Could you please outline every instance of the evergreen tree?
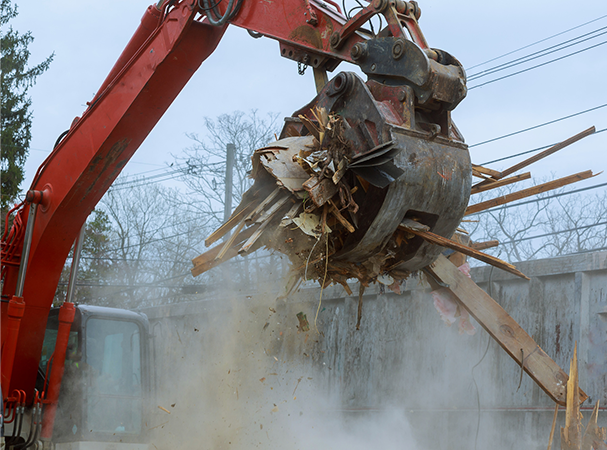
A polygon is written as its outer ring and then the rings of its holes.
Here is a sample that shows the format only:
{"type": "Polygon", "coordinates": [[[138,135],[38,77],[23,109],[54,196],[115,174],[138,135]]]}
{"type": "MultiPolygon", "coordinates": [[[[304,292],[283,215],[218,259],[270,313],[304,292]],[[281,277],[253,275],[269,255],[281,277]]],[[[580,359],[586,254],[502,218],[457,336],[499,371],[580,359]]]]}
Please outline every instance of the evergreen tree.
{"type": "Polygon", "coordinates": [[[0,82],[1,88],[1,200],[2,220],[8,207],[12,205],[20,191],[20,185],[24,177],[24,165],[27,157],[31,136],[30,130],[32,121],[31,99],[28,95],[28,89],[34,85],[37,77],[47,70],[53,58],[54,53],[43,62],[33,67],[27,67],[30,54],[28,47],[34,39],[30,32],[21,35],[6,24],[17,15],[17,6],[11,4],[11,0],[0,0],[0,18],[1,74],[0,82]]]}

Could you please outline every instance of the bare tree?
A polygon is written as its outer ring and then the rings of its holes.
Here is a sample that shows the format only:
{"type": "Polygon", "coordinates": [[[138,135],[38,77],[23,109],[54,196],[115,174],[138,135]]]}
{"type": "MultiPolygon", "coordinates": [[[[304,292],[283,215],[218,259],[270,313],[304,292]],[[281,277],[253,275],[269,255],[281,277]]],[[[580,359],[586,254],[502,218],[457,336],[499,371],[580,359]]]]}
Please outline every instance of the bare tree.
{"type": "Polygon", "coordinates": [[[120,188],[111,189],[101,201],[100,206],[110,219],[112,227],[108,244],[112,269],[111,276],[105,280],[106,286],[98,289],[97,294],[101,302],[109,306],[134,307],[179,301],[188,287],[194,283],[190,274],[191,259],[200,253],[201,244],[208,229],[202,225],[195,209],[183,207],[186,203],[181,198],[181,192],[155,184],[138,184],[136,179],[121,178],[120,188]]]}
{"type": "Polygon", "coordinates": [[[182,155],[174,155],[177,167],[185,174],[182,179],[193,195],[196,195],[196,203],[193,207],[197,209],[202,216],[208,217],[208,222],[215,226],[222,222],[225,200],[226,148],[228,144],[235,144],[235,152],[233,172],[232,206],[238,205],[242,195],[250,186],[252,181],[248,176],[251,169],[251,157],[254,151],[274,140],[277,129],[277,115],[270,113],[265,119],[260,117],[255,109],[248,114],[239,111],[229,114],[225,114],[213,119],[204,117],[205,132],[202,136],[196,133],[187,134],[194,142],[194,146],[184,150],[182,155]]]}
{"type": "MultiPolygon", "coordinates": [[[[607,191],[592,195],[575,194],[569,195],[562,189],[542,194],[533,199],[521,202],[521,206],[507,205],[469,216],[471,220],[479,220],[467,226],[474,241],[497,240],[501,242],[497,248],[488,250],[489,253],[511,262],[553,257],[607,247],[607,191]]],[[[474,197],[474,202],[507,194],[522,187],[518,186],[497,191],[490,191],[474,197]]]]}

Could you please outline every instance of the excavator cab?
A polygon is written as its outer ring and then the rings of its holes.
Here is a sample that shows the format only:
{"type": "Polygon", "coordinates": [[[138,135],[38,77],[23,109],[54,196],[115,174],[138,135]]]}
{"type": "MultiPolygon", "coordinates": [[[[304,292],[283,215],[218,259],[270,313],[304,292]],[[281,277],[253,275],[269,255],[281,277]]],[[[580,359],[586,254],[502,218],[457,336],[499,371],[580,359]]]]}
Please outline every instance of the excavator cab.
{"type": "MultiPolygon", "coordinates": [[[[145,315],[126,310],[103,307],[78,305],[70,333],[64,371],[53,434],[56,450],[78,448],[88,448],[86,443],[115,443],[116,448],[140,448],[145,439],[144,430],[146,404],[150,396],[148,321],[145,315]]],[[[59,323],[58,319],[59,309],[55,308],[49,314],[39,370],[38,390],[42,392],[53,362],[52,357],[59,323]]]]}

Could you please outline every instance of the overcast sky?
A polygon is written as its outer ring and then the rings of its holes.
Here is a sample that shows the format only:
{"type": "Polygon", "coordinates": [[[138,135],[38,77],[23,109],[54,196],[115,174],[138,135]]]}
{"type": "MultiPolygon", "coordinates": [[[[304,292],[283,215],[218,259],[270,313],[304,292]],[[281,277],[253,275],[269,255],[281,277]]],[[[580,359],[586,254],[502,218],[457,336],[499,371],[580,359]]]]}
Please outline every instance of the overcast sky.
{"type": "MultiPolygon", "coordinates": [[[[55,58],[48,72],[41,76],[31,92],[34,113],[31,147],[23,188],[28,186],[36,169],[48,154],[58,135],[68,128],[73,118],[81,115],[137,26],[150,0],[57,0],[52,2],[24,1],[17,1],[20,15],[10,23],[21,32],[30,30],[36,39],[31,46],[33,65],[55,51],[55,58]]],[[[299,77],[296,63],[280,57],[278,43],[269,39],[251,39],[245,31],[231,27],[215,52],[201,67],[126,167],[128,173],[135,174],[163,167],[172,160],[171,153],[176,154],[192,143],[184,134],[203,131],[201,118],[254,109],[288,115],[308,102],[315,94],[312,70],[299,77]]],[[[458,58],[468,70],[469,76],[477,72],[607,26],[607,17],[479,68],[470,67],[607,14],[607,3],[599,0],[573,2],[561,0],[532,1],[525,4],[484,1],[421,0],[422,15],[420,23],[430,46],[446,50],[458,58]]],[[[470,145],[592,108],[606,103],[607,43],[545,66],[472,90],[453,114],[454,120],[470,145]]],[[[563,140],[593,125],[599,130],[607,127],[607,107],[471,150],[473,162],[480,163],[563,140]]],[[[588,138],[532,167],[534,177],[562,176],[588,169],[598,172],[607,168],[607,136],[606,132],[588,138]]],[[[468,87],[607,41],[605,34],[528,64],[468,83],[468,87]]],[[[606,182],[607,176],[602,175],[575,187],[606,182]]],[[[521,158],[493,164],[497,170],[511,165],[521,158]]],[[[330,77],[350,67],[342,63],[330,77]]]]}

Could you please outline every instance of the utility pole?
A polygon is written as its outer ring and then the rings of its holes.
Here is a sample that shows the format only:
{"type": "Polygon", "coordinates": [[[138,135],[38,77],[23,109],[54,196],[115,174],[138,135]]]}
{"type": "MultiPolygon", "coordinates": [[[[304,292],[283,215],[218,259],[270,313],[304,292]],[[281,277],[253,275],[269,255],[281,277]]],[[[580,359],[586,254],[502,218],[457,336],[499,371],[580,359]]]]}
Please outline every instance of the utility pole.
{"type": "MultiPolygon", "coordinates": [[[[224,215],[223,219],[224,223],[227,221],[231,214],[232,206],[233,177],[233,169],[236,149],[235,144],[231,143],[226,144],[226,161],[225,184],[224,211],[224,215]]],[[[228,234],[226,237],[230,235],[228,234]]]]}

